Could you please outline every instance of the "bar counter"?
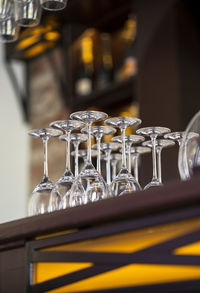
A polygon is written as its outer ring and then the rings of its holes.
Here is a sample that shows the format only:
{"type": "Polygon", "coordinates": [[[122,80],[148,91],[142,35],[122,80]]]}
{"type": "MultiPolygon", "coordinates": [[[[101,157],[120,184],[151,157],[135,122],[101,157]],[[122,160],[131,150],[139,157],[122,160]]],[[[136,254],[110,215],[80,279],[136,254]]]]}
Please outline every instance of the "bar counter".
{"type": "Polygon", "coordinates": [[[25,292],[132,292],[200,292],[200,178],[196,177],[189,181],[170,183],[163,187],[158,187],[153,189],[104,200],[84,206],[72,208],[43,215],[25,218],[0,225],[0,293],[25,292]]]}

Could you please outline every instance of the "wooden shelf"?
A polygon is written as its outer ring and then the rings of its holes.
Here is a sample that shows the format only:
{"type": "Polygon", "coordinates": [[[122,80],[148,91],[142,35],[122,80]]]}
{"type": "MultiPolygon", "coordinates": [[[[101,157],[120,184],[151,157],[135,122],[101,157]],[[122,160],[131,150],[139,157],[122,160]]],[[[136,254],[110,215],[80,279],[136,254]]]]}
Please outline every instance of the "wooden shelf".
{"type": "Polygon", "coordinates": [[[162,187],[108,199],[82,206],[33,217],[23,219],[0,225],[0,292],[14,292],[16,287],[21,292],[29,292],[36,293],[49,291],[66,286],[63,292],[105,292],[109,293],[116,292],[122,293],[135,292],[145,293],[154,292],[182,292],[186,293],[199,292],[200,288],[200,277],[199,273],[200,263],[199,253],[200,193],[199,176],[187,182],[176,182],[162,187]],[[189,253],[181,255],[176,253],[177,248],[185,249],[189,246],[189,253]],[[195,250],[191,250],[191,244],[196,246],[195,250]],[[75,266],[76,272],[70,269],[75,266]],[[63,269],[59,270],[61,263],[63,269]]]}
{"type": "Polygon", "coordinates": [[[8,242],[23,240],[41,235],[45,233],[52,233],[69,229],[80,228],[107,223],[111,221],[117,221],[130,218],[135,219],[144,217],[146,215],[162,213],[171,210],[178,210],[184,207],[189,207],[195,205],[198,209],[200,214],[200,191],[199,176],[189,181],[183,182],[175,182],[165,186],[139,192],[123,196],[104,200],[84,206],[77,207],[38,216],[30,217],[6,223],[0,225],[0,245],[4,245],[8,242]]]}

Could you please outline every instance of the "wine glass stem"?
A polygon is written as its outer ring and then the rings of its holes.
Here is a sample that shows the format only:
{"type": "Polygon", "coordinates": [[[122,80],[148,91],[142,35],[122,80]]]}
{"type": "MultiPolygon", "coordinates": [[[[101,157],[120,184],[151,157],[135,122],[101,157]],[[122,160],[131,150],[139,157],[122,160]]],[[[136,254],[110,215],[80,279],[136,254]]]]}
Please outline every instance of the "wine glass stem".
{"type": "Polygon", "coordinates": [[[92,122],[88,122],[87,126],[88,128],[88,144],[87,155],[87,159],[88,163],[91,163],[91,128],[92,122]]]}
{"type": "Polygon", "coordinates": [[[131,172],[131,146],[128,142],[127,144],[127,148],[128,158],[128,170],[130,174],[131,172]]]}
{"type": "Polygon", "coordinates": [[[156,150],[156,141],[157,135],[153,134],[152,136],[151,134],[152,148],[152,156],[153,172],[153,176],[152,180],[158,181],[156,180],[158,180],[157,165],[156,150]]]}
{"type": "Polygon", "coordinates": [[[113,160],[111,163],[112,167],[112,179],[113,181],[116,176],[116,172],[117,160],[113,160]]]}
{"type": "Polygon", "coordinates": [[[111,154],[111,150],[109,149],[107,150],[105,150],[106,158],[107,156],[106,165],[106,174],[107,184],[110,185],[111,183],[110,164],[111,154]]]}
{"type": "Polygon", "coordinates": [[[70,157],[70,140],[71,130],[70,130],[66,132],[67,136],[66,151],[66,170],[71,170],[70,157]]]}
{"type": "Polygon", "coordinates": [[[181,138],[180,137],[177,141],[179,146],[180,147],[183,139],[181,138]]]}
{"type": "Polygon", "coordinates": [[[138,159],[139,155],[140,154],[136,153],[134,155],[134,176],[137,182],[139,182],[138,179],[139,181],[138,172],[138,159]]]}
{"type": "Polygon", "coordinates": [[[121,127],[121,131],[122,143],[122,168],[127,168],[126,157],[126,148],[125,137],[125,133],[126,127],[121,127]]]}
{"type": "Polygon", "coordinates": [[[101,147],[100,145],[102,136],[98,135],[97,137],[96,135],[97,147],[97,153],[98,151],[97,158],[97,170],[101,175],[101,147]]]}
{"type": "Polygon", "coordinates": [[[78,151],[80,143],[81,142],[75,141],[77,142],[74,142],[75,157],[75,177],[77,177],[79,173],[78,157],[78,151]]]}
{"type": "Polygon", "coordinates": [[[158,163],[157,161],[158,165],[158,179],[161,184],[162,182],[162,177],[161,162],[161,154],[162,148],[161,147],[157,147],[157,159],[158,163]]]}
{"type": "Polygon", "coordinates": [[[43,137],[44,152],[44,174],[43,178],[46,179],[48,178],[48,169],[47,154],[47,149],[48,139],[50,138],[46,137],[44,139],[43,137]]]}

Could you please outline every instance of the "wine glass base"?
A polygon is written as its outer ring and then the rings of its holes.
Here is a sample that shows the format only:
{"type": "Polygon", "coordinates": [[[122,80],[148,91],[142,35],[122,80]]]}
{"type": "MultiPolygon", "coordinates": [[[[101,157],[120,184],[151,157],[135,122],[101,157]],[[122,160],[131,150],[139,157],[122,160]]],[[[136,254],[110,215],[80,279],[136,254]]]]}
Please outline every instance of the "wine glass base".
{"type": "Polygon", "coordinates": [[[151,182],[147,184],[144,188],[144,190],[155,187],[159,187],[164,185],[160,182],[158,181],[151,181],[151,182]]]}

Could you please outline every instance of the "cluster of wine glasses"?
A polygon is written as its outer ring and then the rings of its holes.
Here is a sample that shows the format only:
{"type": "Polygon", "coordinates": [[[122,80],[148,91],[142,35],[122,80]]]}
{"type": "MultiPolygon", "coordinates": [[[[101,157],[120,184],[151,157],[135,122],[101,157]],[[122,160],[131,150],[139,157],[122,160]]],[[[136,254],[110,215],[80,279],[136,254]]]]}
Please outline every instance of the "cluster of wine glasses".
{"type": "MultiPolygon", "coordinates": [[[[44,175],[41,182],[34,190],[29,201],[29,215],[34,215],[86,204],[111,197],[119,196],[141,190],[138,173],[138,160],[140,155],[145,153],[152,152],[153,174],[151,182],[146,185],[144,189],[160,186],[162,185],[161,164],[161,153],[163,148],[174,145],[176,140],[180,144],[184,134],[180,132],[171,133],[170,129],[165,127],[147,127],[138,129],[134,135],[126,135],[126,131],[127,127],[134,127],[141,124],[141,120],[133,117],[116,117],[107,119],[108,115],[105,113],[97,111],[81,111],[70,114],[70,120],[61,120],[52,122],[49,128],[30,130],[29,135],[38,138],[42,138],[44,146],[44,175]],[[48,175],[47,156],[47,143],[50,137],[59,137],[59,139],[66,142],[66,168],[62,177],[54,184],[50,180],[48,175]],[[120,129],[122,135],[113,137],[111,142],[108,143],[102,142],[102,136],[116,134],[116,129],[120,129]],[[101,161],[106,160],[106,179],[101,175],[101,161]],[[74,156],[75,168],[75,174],[72,173],[70,164],[72,155],[74,156]],[[80,150],[79,147],[80,143],[88,141],[88,148],[80,150]],[[79,157],[84,160],[84,167],[79,172],[79,157]],[[104,125],[92,126],[93,122],[104,121],[104,125]],[[117,163],[121,161],[121,170],[116,175],[117,163]],[[96,169],[92,162],[92,156],[97,157],[96,169]],[[91,147],[91,140],[94,136],[96,140],[96,144],[91,147]],[[72,142],[74,150],[71,154],[70,145],[72,142]],[[133,162],[134,168],[132,175],[131,168],[133,162]],[[151,139],[145,141],[146,136],[151,139]],[[79,133],[73,131],[81,130],[79,133]]],[[[192,139],[199,134],[191,133],[189,139],[192,139]]]]}
{"type": "Polygon", "coordinates": [[[54,11],[60,10],[65,8],[68,0],[0,0],[0,42],[6,43],[16,41],[19,34],[19,30],[20,26],[25,27],[32,27],[38,25],[40,21],[41,15],[41,8],[54,11]]]}

